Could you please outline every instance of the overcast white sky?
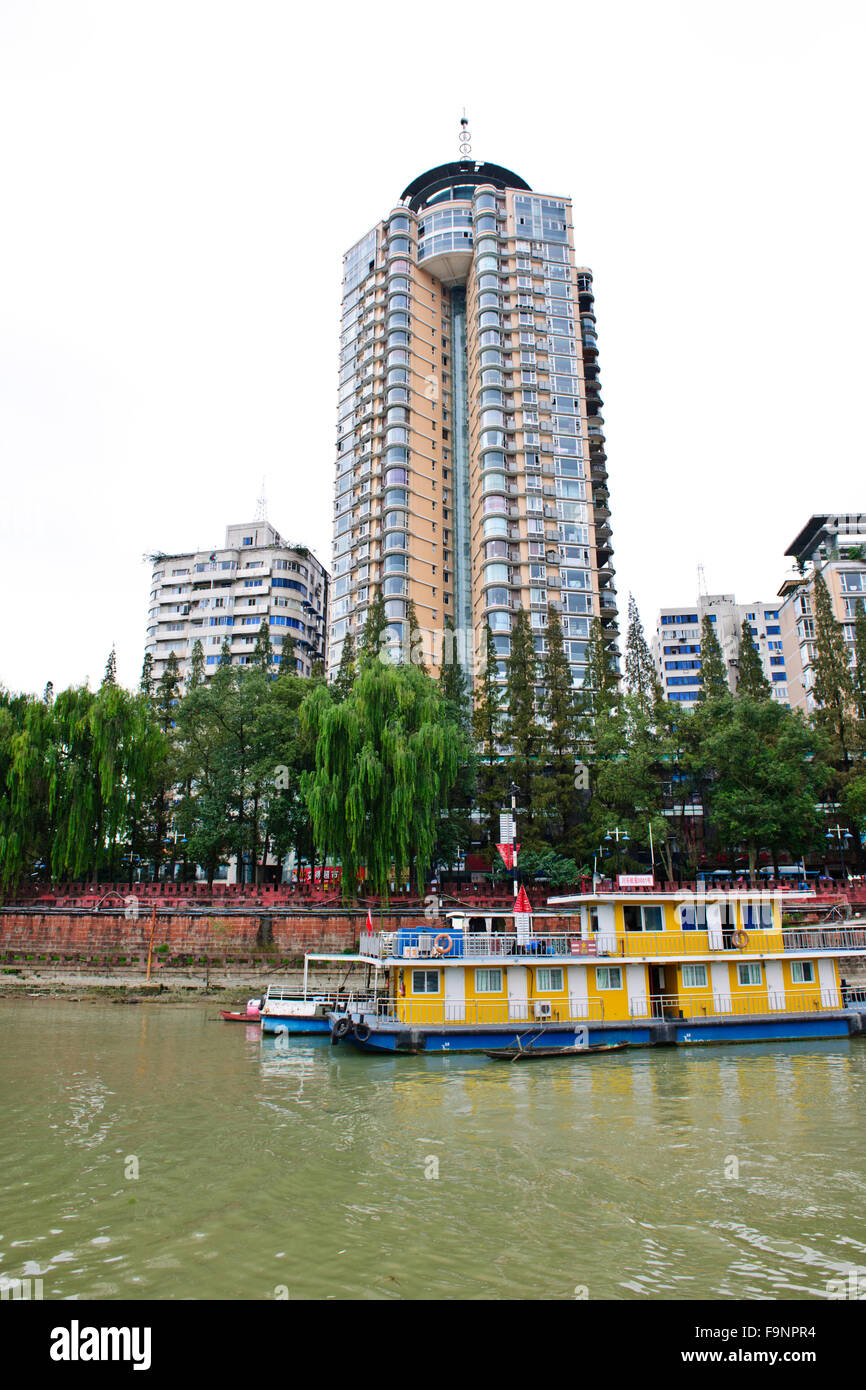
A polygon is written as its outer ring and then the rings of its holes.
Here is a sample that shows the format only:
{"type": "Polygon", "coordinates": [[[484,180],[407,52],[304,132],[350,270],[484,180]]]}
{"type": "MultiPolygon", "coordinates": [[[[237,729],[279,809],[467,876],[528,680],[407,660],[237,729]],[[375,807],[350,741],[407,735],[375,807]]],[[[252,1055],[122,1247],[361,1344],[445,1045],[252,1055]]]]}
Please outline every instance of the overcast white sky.
{"type": "Polygon", "coordinates": [[[694,602],[701,561],[710,591],[734,591],[741,600],[772,597],[788,565],[782,553],[812,510],[866,510],[861,419],[864,371],[864,6],[853,3],[636,3],[614,0],[558,4],[304,5],[249,0],[0,0],[0,530],[4,615],[0,681],[13,690],[99,680],[113,641],[123,682],[138,682],[150,575],[142,553],[220,544],[226,523],[252,519],[264,474],[273,524],[330,562],[337,339],[342,253],[392,207],[415,175],[456,155],[458,119],[466,106],[476,156],[512,167],[538,191],[573,196],[577,259],[594,269],[619,593],[635,592],[648,630],[661,603],[694,602]]]}

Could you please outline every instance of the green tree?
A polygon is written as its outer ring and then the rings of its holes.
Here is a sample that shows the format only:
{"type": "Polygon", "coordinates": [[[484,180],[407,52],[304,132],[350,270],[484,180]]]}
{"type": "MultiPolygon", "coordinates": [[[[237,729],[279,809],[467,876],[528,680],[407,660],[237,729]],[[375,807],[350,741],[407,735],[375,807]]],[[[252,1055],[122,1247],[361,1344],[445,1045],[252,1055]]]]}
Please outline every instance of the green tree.
{"type": "Polygon", "coordinates": [[[861,749],[866,748],[866,604],[862,600],[856,605],[854,631],[854,649],[855,665],[852,675],[856,716],[860,723],[860,731],[858,742],[861,749]]]}
{"type": "Polygon", "coordinates": [[[368,608],[366,621],[362,634],[358,656],[360,666],[364,667],[372,661],[379,660],[382,648],[382,638],[388,625],[385,610],[384,599],[378,589],[368,608]]]}
{"type": "Polygon", "coordinates": [[[662,699],[662,691],[649,647],[646,641],[638,607],[633,595],[629,594],[628,612],[629,616],[625,660],[625,684],[627,692],[636,698],[643,712],[648,715],[662,699]]]}
{"type": "Polygon", "coordinates": [[[186,694],[190,693],[205,681],[205,657],[201,639],[197,638],[193,645],[189,670],[186,683],[186,694]]]}
{"type": "Polygon", "coordinates": [[[834,761],[841,770],[847,770],[852,739],[850,723],[854,699],[854,689],[847,648],[842,627],[834,617],[830,595],[823,575],[816,571],[813,587],[813,597],[815,620],[815,654],[812,691],[816,704],[816,721],[828,734],[832,740],[834,761]]]}
{"type": "Polygon", "coordinates": [[[287,675],[294,677],[298,675],[295,639],[288,630],[283,638],[277,674],[281,677],[287,675]]]}
{"type": "Polygon", "coordinates": [[[752,632],[748,622],[744,617],[739,638],[737,695],[763,700],[771,698],[771,686],[764,673],[760,655],[754,642],[752,632]]]}
{"type": "Polygon", "coordinates": [[[253,653],[253,664],[270,677],[273,665],[273,647],[270,636],[269,625],[264,618],[257,632],[253,653]]]}
{"type": "Polygon", "coordinates": [[[116,672],[116,651],[113,644],[107,660],[102,685],[117,685],[116,672]]]}
{"type": "Polygon", "coordinates": [[[360,867],[365,866],[367,884],[386,901],[391,878],[410,872],[421,892],[432,858],[440,810],[456,775],[460,753],[460,732],[447,718],[442,699],[432,679],[414,666],[392,666],[368,659],[347,699],[335,704],[330,689],[318,686],[304,702],[300,719],[316,744],[315,770],[302,779],[317,843],[343,865],[343,894],[353,894],[360,867]]]}
{"type": "Polygon", "coordinates": [[[538,837],[534,813],[533,792],[534,780],[539,770],[539,756],[541,745],[541,732],[536,713],[536,686],[538,678],[538,666],[531,629],[526,611],[522,610],[516,615],[511,634],[511,649],[506,664],[506,704],[504,720],[503,741],[508,751],[508,772],[517,789],[518,804],[524,814],[521,819],[522,841],[531,848],[538,837]]]}
{"type": "Polygon", "coordinates": [[[434,862],[449,866],[454,864],[461,850],[465,851],[471,844],[473,831],[472,816],[477,774],[477,763],[472,736],[472,707],[468,684],[454,640],[452,623],[449,618],[446,622],[446,634],[438,680],[438,688],[447,720],[458,729],[461,737],[461,747],[457,770],[453,785],[445,794],[434,847],[434,862]]]}
{"type": "Polygon", "coordinates": [[[533,799],[542,834],[547,842],[561,846],[569,836],[578,818],[579,808],[578,785],[581,780],[576,764],[579,719],[570,666],[565,652],[561,621],[556,609],[548,607],[547,650],[543,660],[541,673],[542,693],[540,704],[540,769],[533,783],[533,799]]]}
{"type": "Polygon", "coordinates": [[[152,696],[154,683],[153,668],[153,657],[151,652],[146,652],[143,662],[142,670],[139,689],[141,693],[149,697],[152,696]]]}
{"type": "Polygon", "coordinates": [[[709,614],[704,614],[701,626],[700,652],[701,660],[699,701],[727,698],[730,694],[724,657],[709,614]]]}
{"type": "Polygon", "coordinates": [[[485,643],[483,665],[475,681],[472,724],[478,768],[477,787],[477,800],[486,827],[488,843],[496,843],[498,831],[496,817],[503,804],[506,779],[501,749],[503,719],[502,700],[502,688],[498,681],[498,658],[494,637],[489,624],[485,624],[485,643]]]}
{"type": "Polygon", "coordinates": [[[714,829],[723,845],[732,850],[741,845],[748,855],[750,876],[755,880],[760,850],[784,848],[797,855],[821,840],[821,815],[817,808],[818,795],[826,774],[825,757],[828,743],[819,731],[810,727],[803,716],[774,702],[744,695],[717,707],[713,720],[704,720],[701,756],[710,774],[705,794],[706,804],[714,829]]]}
{"type": "Polygon", "coordinates": [[[352,634],[348,632],[345,637],[341,652],[341,657],[337,673],[332,688],[332,695],[335,702],[343,701],[350,693],[356,677],[355,647],[352,634]]]}

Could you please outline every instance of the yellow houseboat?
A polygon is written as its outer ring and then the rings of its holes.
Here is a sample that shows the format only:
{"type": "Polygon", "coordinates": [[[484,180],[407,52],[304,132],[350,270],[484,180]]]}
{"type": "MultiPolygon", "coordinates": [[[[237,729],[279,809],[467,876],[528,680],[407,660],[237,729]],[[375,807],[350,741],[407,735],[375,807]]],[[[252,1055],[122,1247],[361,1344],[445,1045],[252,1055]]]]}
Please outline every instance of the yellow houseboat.
{"type": "Polygon", "coordinates": [[[334,1041],[342,1037],[362,1048],[380,1051],[480,1051],[507,1046],[571,1047],[626,1042],[636,1045],[730,1042],[847,1036],[866,1027],[866,1014],[848,1000],[839,968],[839,957],[866,956],[866,930],[845,923],[790,927],[783,925],[782,903],[808,894],[713,891],[706,895],[658,891],[604,892],[548,900],[548,911],[525,917],[452,913],[442,922],[362,934],[360,954],[386,970],[387,994],[372,1007],[332,1020],[334,1041]]]}

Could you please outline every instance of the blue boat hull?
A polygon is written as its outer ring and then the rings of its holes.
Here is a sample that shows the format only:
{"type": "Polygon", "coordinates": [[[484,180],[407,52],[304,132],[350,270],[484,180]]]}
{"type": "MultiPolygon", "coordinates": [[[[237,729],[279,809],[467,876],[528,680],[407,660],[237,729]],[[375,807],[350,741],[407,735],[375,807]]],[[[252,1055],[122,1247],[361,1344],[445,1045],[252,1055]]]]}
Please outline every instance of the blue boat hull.
{"type": "Polygon", "coordinates": [[[318,1018],[302,1018],[289,1016],[267,1015],[262,1017],[262,1034],[293,1035],[327,1035],[330,1031],[330,1023],[328,1017],[318,1018]]]}
{"type": "MultiPolygon", "coordinates": [[[[584,1039],[590,1046],[623,1042],[635,1047],[662,1045],[703,1045],[777,1041],[815,1040],[849,1036],[860,1032],[860,1021],[840,1012],[819,1017],[789,1017],[735,1019],[689,1023],[648,1023],[644,1025],[590,1025],[584,1039]]],[[[543,1048],[574,1047],[575,1029],[547,1025],[543,1030],[466,1028],[451,1026],[442,1028],[378,1025],[361,1041],[351,1031],[344,1040],[363,1051],[395,1054],[484,1052],[519,1045],[529,1047],[534,1043],[543,1048]]]]}

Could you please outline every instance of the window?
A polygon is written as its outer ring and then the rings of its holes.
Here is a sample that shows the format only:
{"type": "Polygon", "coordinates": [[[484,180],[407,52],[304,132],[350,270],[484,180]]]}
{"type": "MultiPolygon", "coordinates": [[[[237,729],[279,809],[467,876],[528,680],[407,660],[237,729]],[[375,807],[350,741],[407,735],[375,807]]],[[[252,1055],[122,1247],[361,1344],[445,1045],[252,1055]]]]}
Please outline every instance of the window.
{"type": "Polygon", "coordinates": [[[253,543],[253,537],[252,536],[248,537],[243,537],[243,546],[251,546],[253,543]]]}
{"type": "Polygon", "coordinates": [[[740,985],[760,985],[762,982],[762,966],[758,963],[749,963],[745,964],[738,964],[737,968],[738,976],[738,981],[740,985]]]}
{"type": "Polygon", "coordinates": [[[440,972],[436,970],[412,970],[412,988],[413,994],[438,994],[440,990],[440,972]]]}
{"type": "Polygon", "coordinates": [[[622,988],[622,971],[620,967],[596,967],[596,985],[599,990],[617,990],[622,988]]]}
{"type": "Polygon", "coordinates": [[[475,988],[476,994],[487,993],[500,993],[502,989],[502,969],[475,969],[475,988]]]}
{"type": "Polygon", "coordinates": [[[564,987],[563,981],[564,975],[562,968],[539,968],[536,972],[536,988],[540,991],[548,991],[552,992],[561,991],[564,987]]]}
{"type": "Polygon", "coordinates": [[[707,969],[705,965],[684,965],[682,968],[682,980],[684,988],[703,988],[707,987],[707,969]]]}
{"type": "Polygon", "coordinates": [[[815,977],[814,964],[810,961],[791,961],[791,979],[793,984],[808,983],[815,983],[815,977]]]}

